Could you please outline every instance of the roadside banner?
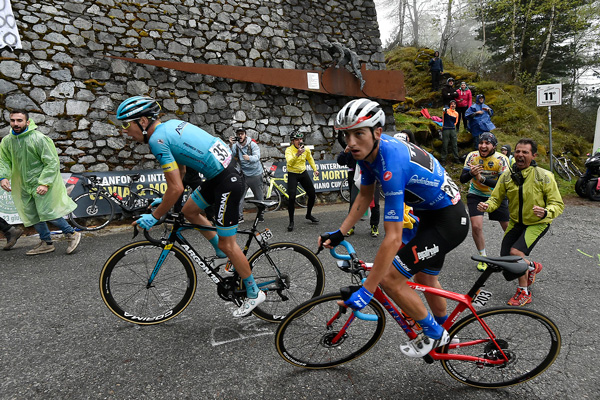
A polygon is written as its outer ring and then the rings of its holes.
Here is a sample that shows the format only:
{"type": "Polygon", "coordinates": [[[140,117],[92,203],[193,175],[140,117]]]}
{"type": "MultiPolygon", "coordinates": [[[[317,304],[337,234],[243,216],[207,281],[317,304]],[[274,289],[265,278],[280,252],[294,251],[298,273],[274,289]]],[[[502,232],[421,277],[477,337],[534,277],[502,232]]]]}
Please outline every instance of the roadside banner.
{"type": "Polygon", "coordinates": [[[4,47],[8,47],[12,50],[17,49],[22,49],[22,46],[14,14],[12,9],[10,0],[0,1],[0,49],[4,47]]]}

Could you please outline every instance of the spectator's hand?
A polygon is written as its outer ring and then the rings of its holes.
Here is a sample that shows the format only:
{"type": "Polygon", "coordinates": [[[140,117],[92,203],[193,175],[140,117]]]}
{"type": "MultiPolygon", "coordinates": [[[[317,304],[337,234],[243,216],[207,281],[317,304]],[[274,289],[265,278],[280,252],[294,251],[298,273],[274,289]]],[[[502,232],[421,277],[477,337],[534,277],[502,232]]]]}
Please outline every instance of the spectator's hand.
{"type": "Polygon", "coordinates": [[[0,187],[6,191],[9,192],[11,191],[11,187],[10,182],[9,180],[5,178],[0,181],[0,187]]]}
{"type": "Polygon", "coordinates": [[[483,212],[487,210],[489,206],[490,205],[484,202],[480,202],[477,206],[477,210],[483,212]]]}
{"type": "Polygon", "coordinates": [[[299,148],[297,153],[297,157],[298,156],[302,155],[305,151],[305,150],[304,146],[303,146],[299,148]]]}
{"type": "Polygon", "coordinates": [[[319,175],[319,171],[313,171],[313,175],[316,177],[320,176],[319,175]]]}
{"type": "Polygon", "coordinates": [[[48,186],[44,185],[39,185],[36,190],[36,193],[40,195],[45,195],[48,191],[48,186]]]}
{"type": "Polygon", "coordinates": [[[229,137],[230,146],[231,145],[233,145],[235,141],[235,137],[229,137]]]}
{"type": "Polygon", "coordinates": [[[250,160],[250,156],[245,154],[246,155],[243,155],[244,160],[246,160],[246,161],[250,160]]]}
{"type": "Polygon", "coordinates": [[[474,113],[480,115],[483,114],[483,111],[481,110],[474,113]]]}
{"type": "Polygon", "coordinates": [[[483,166],[478,164],[470,164],[470,174],[473,176],[478,176],[481,172],[483,170],[483,166]]]}
{"type": "Polygon", "coordinates": [[[547,209],[545,208],[534,205],[533,207],[533,211],[535,215],[541,219],[543,219],[547,214],[547,209]]]}

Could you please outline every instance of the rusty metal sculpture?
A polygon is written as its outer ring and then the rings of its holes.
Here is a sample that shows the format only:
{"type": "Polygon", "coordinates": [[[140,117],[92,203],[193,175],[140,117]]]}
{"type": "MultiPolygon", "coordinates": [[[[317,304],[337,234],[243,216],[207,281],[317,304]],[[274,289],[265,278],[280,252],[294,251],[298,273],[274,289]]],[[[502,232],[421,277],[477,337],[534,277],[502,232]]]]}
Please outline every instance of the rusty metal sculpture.
{"type": "Polygon", "coordinates": [[[325,71],[251,67],[194,63],[141,59],[122,57],[108,56],[112,58],[164,68],[242,81],[316,92],[353,97],[366,97],[397,101],[405,101],[405,92],[402,71],[374,70],[366,70],[365,65],[361,64],[360,71],[364,83],[359,84],[358,78],[345,68],[329,67],[325,71]]]}
{"type": "Polygon", "coordinates": [[[357,54],[353,51],[338,42],[334,42],[332,43],[326,42],[326,46],[328,53],[332,56],[336,56],[336,60],[333,67],[338,68],[348,66],[353,74],[359,79],[360,83],[360,89],[362,90],[366,82],[365,81],[362,76],[360,63],[357,54]]]}

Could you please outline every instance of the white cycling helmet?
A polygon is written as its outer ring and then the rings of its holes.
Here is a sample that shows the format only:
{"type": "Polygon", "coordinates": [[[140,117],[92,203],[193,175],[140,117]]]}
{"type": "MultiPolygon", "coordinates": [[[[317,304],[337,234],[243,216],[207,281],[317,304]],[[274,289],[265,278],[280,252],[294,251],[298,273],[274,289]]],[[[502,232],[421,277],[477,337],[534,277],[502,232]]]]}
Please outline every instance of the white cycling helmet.
{"type": "Polygon", "coordinates": [[[337,114],[334,126],[334,130],[342,130],[355,129],[365,127],[373,128],[377,126],[383,127],[385,124],[385,114],[378,103],[367,99],[363,98],[353,100],[347,103],[337,114]]]}

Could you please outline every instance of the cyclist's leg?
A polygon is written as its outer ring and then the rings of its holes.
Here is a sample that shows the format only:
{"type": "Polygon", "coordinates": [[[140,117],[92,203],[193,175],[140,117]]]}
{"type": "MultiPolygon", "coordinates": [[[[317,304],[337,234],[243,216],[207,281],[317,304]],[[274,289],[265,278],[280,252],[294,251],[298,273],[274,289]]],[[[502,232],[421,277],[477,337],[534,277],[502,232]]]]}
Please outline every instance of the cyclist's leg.
{"type": "MultiPolygon", "coordinates": [[[[212,225],[206,216],[202,214],[203,210],[210,206],[210,205],[201,194],[201,189],[197,188],[186,202],[182,210],[183,213],[188,220],[194,224],[201,225],[212,225]]],[[[200,232],[211,244],[215,250],[217,256],[222,258],[227,256],[219,249],[218,245],[219,239],[217,235],[214,231],[209,231],[201,230],[200,232]]]]}

